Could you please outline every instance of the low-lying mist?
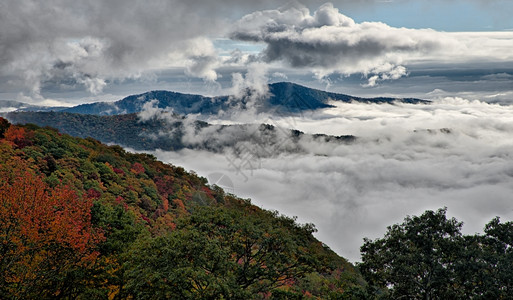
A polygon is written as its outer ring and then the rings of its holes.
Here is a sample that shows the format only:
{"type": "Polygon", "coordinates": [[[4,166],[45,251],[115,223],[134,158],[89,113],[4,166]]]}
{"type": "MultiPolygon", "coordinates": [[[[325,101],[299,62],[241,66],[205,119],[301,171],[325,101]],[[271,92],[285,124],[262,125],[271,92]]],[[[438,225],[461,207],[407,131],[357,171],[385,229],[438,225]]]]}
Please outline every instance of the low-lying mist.
{"type": "MultiPolygon", "coordinates": [[[[338,253],[352,261],[359,261],[359,250],[363,237],[375,238],[384,234],[387,225],[400,222],[407,215],[419,214],[425,210],[448,206],[448,214],[464,222],[464,233],[480,232],[485,224],[494,216],[500,216],[507,220],[513,219],[513,205],[510,198],[513,193],[513,107],[455,98],[444,98],[427,105],[419,105],[399,103],[393,104],[332,103],[335,107],[293,116],[247,115],[242,114],[228,118],[204,117],[210,123],[265,123],[280,127],[300,130],[310,134],[319,133],[334,135],[353,135],[357,138],[349,142],[328,142],[305,135],[294,141],[306,151],[287,151],[287,147],[273,147],[259,145],[259,139],[246,139],[244,143],[236,143],[235,148],[216,153],[203,150],[185,149],[177,152],[155,151],[156,158],[193,170],[232,193],[252,199],[253,203],[268,209],[275,209],[288,216],[298,216],[299,222],[312,222],[318,227],[317,237],[338,253]],[[263,149],[275,152],[270,155],[261,155],[263,149]]],[[[220,140],[236,139],[238,135],[229,131],[196,132],[184,136],[185,142],[197,142],[205,138],[220,140]]],[[[277,134],[271,144],[288,146],[291,138],[288,134],[277,134]]]]}

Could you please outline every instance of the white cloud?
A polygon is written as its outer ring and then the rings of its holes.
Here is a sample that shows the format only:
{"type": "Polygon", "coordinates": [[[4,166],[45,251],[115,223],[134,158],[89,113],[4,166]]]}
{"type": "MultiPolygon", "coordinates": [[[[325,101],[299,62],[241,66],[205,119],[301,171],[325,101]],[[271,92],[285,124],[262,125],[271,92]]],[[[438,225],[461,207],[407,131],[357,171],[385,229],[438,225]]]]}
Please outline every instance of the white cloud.
{"type": "Polygon", "coordinates": [[[227,112],[231,117],[240,119],[249,116],[247,120],[251,120],[251,117],[257,112],[257,107],[261,101],[269,96],[268,77],[268,66],[263,63],[252,63],[248,64],[246,73],[244,74],[238,72],[232,73],[232,85],[228,92],[231,101],[237,103],[234,109],[227,112]]]}
{"type": "MultiPolygon", "coordinates": [[[[232,179],[236,195],[252,198],[254,203],[269,209],[277,209],[286,215],[298,215],[301,222],[313,222],[319,229],[318,237],[341,255],[354,261],[359,258],[359,248],[363,237],[375,238],[383,234],[387,226],[401,221],[408,214],[419,214],[426,210],[447,206],[450,214],[465,222],[464,231],[471,233],[481,231],[484,224],[497,214],[509,220],[513,217],[513,207],[510,200],[513,188],[513,107],[455,98],[440,98],[430,105],[388,104],[379,105],[352,103],[338,103],[336,107],[295,119],[296,128],[311,133],[325,133],[334,135],[353,134],[359,137],[354,143],[320,143],[307,138],[300,139],[300,145],[310,153],[288,153],[279,148],[274,156],[257,156],[258,145],[245,144],[245,155],[233,155],[230,151],[215,154],[203,151],[185,150],[178,152],[155,152],[158,158],[196,170],[202,177],[217,172],[232,179]]],[[[275,118],[276,124],[291,125],[291,119],[275,118]]],[[[255,122],[263,121],[264,116],[256,116],[255,122]]],[[[217,133],[210,132],[210,139],[217,133]]],[[[231,133],[225,132],[227,139],[231,133]]]]}
{"type": "MultiPolygon", "coordinates": [[[[217,80],[218,76],[217,72],[215,70],[220,64],[218,55],[211,40],[204,38],[197,38],[187,42],[188,43],[183,47],[188,50],[184,53],[187,60],[185,73],[190,76],[201,78],[209,82],[213,82],[217,80]]],[[[176,63],[176,58],[172,60],[176,63]]]]}

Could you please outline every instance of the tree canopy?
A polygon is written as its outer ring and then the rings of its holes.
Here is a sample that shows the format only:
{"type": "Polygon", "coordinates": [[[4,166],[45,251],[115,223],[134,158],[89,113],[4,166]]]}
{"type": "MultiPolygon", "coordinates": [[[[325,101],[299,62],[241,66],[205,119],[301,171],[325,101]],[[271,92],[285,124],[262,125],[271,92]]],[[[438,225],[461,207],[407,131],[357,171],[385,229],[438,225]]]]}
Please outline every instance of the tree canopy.
{"type": "Polygon", "coordinates": [[[462,235],[461,230],[463,224],[455,219],[446,217],[447,208],[434,211],[427,211],[420,216],[406,217],[403,223],[389,226],[385,237],[374,240],[365,239],[361,248],[362,258],[359,268],[369,285],[373,297],[387,299],[512,299],[513,267],[511,244],[513,240],[513,222],[501,223],[497,217],[485,226],[484,235],[462,235]]]}

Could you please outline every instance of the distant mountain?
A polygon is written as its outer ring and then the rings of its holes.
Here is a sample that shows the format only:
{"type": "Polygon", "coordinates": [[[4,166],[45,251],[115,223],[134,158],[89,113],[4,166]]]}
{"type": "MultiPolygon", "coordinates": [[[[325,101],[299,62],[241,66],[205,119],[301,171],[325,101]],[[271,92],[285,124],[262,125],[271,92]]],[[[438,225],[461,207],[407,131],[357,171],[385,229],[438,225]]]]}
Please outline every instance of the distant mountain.
{"type": "Polygon", "coordinates": [[[91,137],[105,143],[112,143],[138,150],[179,150],[185,148],[209,150],[213,152],[236,151],[242,147],[252,148],[255,155],[262,157],[272,156],[284,152],[309,152],[306,148],[309,143],[329,143],[334,147],[340,144],[353,142],[356,138],[350,135],[336,136],[331,136],[320,134],[312,135],[296,130],[285,129],[263,124],[227,125],[212,125],[202,121],[191,121],[181,116],[164,113],[159,117],[155,117],[143,122],[135,113],[119,115],[104,116],[59,112],[13,112],[3,115],[14,124],[35,124],[39,126],[47,126],[55,128],[64,133],[79,137],[91,137]]]}
{"type": "Polygon", "coordinates": [[[21,102],[9,100],[0,100],[0,112],[22,111],[58,111],[68,108],[66,107],[59,107],[39,106],[33,105],[21,102]]]}
{"type": "Polygon", "coordinates": [[[13,123],[18,124],[25,124],[29,123],[41,126],[48,126],[59,130],[64,133],[78,137],[90,137],[106,143],[113,143],[139,150],[152,150],[159,148],[169,150],[177,150],[183,148],[179,138],[162,139],[159,141],[152,139],[150,133],[156,133],[161,130],[172,130],[171,126],[161,120],[154,120],[150,122],[143,123],[139,122],[136,114],[105,116],[87,115],[58,112],[13,112],[3,115],[13,123]],[[147,132],[147,136],[142,134],[147,132]]]}
{"type": "MultiPolygon", "coordinates": [[[[222,111],[226,111],[232,108],[245,109],[249,104],[246,96],[240,99],[228,96],[209,97],[198,95],[185,94],[167,91],[153,91],[145,93],[129,96],[119,101],[107,103],[101,102],[80,105],[62,110],[63,112],[86,114],[103,115],[127,114],[140,112],[145,104],[154,101],[158,108],[170,110],[178,114],[216,114],[222,111]]],[[[255,103],[251,103],[259,112],[296,113],[309,110],[331,107],[330,101],[374,103],[391,103],[396,101],[417,104],[426,104],[430,101],[412,98],[389,98],[385,97],[371,98],[354,97],[349,95],[326,92],[287,82],[269,84],[269,97],[260,100],[255,103]]]]}

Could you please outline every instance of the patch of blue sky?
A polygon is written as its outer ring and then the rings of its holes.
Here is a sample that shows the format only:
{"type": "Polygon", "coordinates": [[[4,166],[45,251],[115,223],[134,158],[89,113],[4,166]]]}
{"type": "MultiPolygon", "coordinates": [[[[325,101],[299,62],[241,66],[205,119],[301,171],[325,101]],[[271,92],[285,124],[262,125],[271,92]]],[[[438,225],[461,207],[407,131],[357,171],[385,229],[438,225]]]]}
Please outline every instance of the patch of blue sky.
{"type": "Polygon", "coordinates": [[[439,31],[459,32],[464,31],[495,31],[510,30],[513,26],[513,19],[504,11],[513,12],[513,1],[503,1],[499,0],[486,2],[482,1],[457,0],[449,1],[445,0],[423,1],[397,1],[390,0],[386,1],[376,1],[375,5],[364,8],[349,8],[346,12],[343,7],[339,7],[341,13],[345,14],[352,18],[357,22],[374,21],[382,22],[394,27],[418,28],[430,28],[439,31]]]}

